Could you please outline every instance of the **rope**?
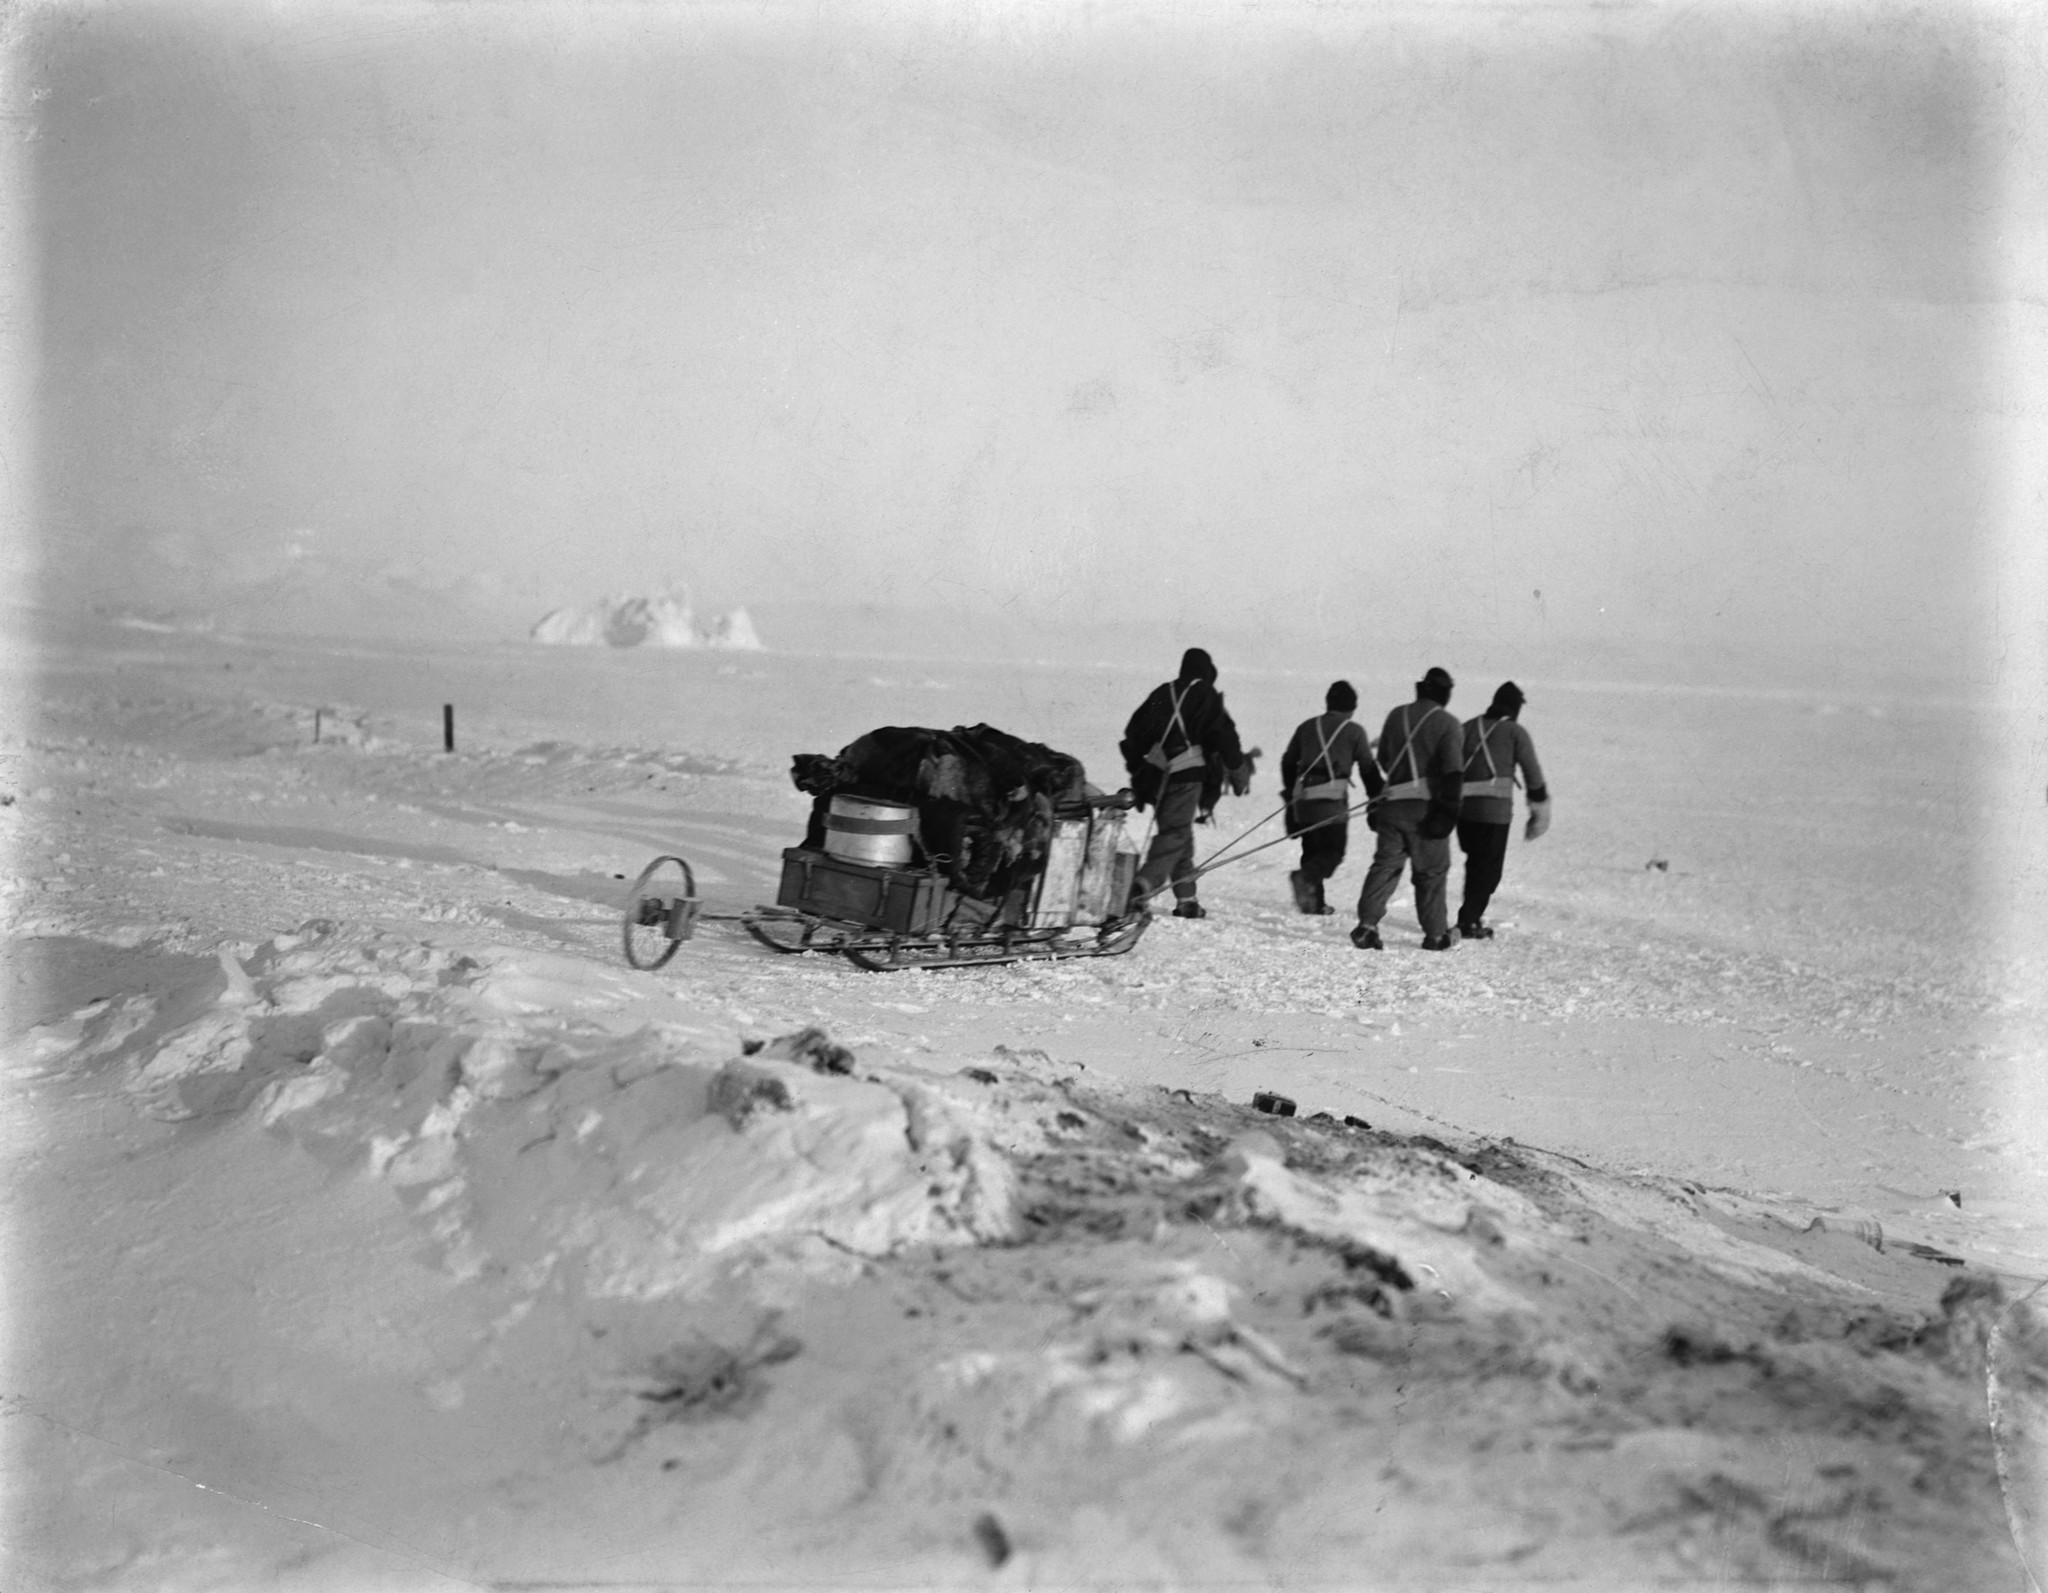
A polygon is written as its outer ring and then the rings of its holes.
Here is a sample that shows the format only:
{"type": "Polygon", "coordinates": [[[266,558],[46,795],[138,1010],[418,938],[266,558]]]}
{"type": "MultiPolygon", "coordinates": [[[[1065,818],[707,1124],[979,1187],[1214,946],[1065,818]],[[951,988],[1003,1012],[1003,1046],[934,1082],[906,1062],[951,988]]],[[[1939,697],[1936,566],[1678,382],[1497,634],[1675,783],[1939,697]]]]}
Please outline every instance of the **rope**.
{"type": "MultiPolygon", "coordinates": [[[[1198,878],[1222,865],[1221,861],[1238,862],[1273,846],[1280,845],[1328,825],[1344,821],[1370,808],[1372,798],[1347,808],[1344,812],[1307,826],[1291,835],[1284,834],[1224,860],[1222,855],[1280,813],[1285,811],[1286,804],[1248,828],[1216,851],[1193,870],[1194,877],[1198,878]]],[[[1154,897],[1171,888],[1173,882],[1169,880],[1140,896],[1132,896],[1130,905],[1134,907],[1147,903],[1154,897]]]]}
{"type": "Polygon", "coordinates": [[[1286,812],[1288,804],[1284,803],[1279,807],[1242,831],[1215,851],[1196,868],[1198,873],[1212,866],[1216,860],[1273,819],[1286,812]]]}
{"type": "MultiPolygon", "coordinates": [[[[1346,809],[1344,813],[1330,817],[1296,831],[1293,835],[1281,835],[1226,860],[1230,862],[1238,862],[1270,847],[1282,844],[1330,824],[1346,821],[1352,816],[1365,811],[1371,805],[1369,799],[1346,809]]],[[[1197,877],[1218,865],[1214,860],[1218,854],[1212,854],[1212,859],[1197,867],[1196,872],[1197,877]]]]}

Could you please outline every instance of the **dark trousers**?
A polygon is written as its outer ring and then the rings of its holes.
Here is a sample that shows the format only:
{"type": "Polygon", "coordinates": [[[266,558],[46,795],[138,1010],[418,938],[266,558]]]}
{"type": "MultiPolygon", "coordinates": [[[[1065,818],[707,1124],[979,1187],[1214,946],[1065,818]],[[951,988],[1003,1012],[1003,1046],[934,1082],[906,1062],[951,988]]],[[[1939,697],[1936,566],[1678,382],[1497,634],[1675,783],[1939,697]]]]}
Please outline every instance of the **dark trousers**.
{"type": "Polygon", "coordinates": [[[1301,873],[1312,882],[1322,883],[1331,878],[1342,864],[1347,850],[1348,837],[1347,804],[1333,801],[1313,801],[1295,804],[1291,816],[1301,843],[1301,873]]]}
{"type": "Polygon", "coordinates": [[[1450,837],[1424,837],[1419,827],[1428,810],[1428,803],[1417,800],[1390,802],[1381,812],[1375,854],[1367,870],[1358,905],[1358,922],[1367,927],[1378,926],[1406,868],[1412,873],[1418,916],[1426,936],[1439,937],[1448,933],[1446,888],[1450,866],[1450,837]]]}
{"type": "Polygon", "coordinates": [[[1197,891],[1193,860],[1194,848],[1193,828],[1200,805],[1201,781],[1198,771],[1193,777],[1167,781],[1156,804],[1156,830],[1147,855],[1134,880],[1131,901],[1133,907],[1144,903],[1171,881],[1176,901],[1194,901],[1197,891]]]}
{"type": "Polygon", "coordinates": [[[1476,924],[1481,920],[1502,877],[1511,828],[1510,822],[1497,824],[1461,819],[1457,826],[1457,838],[1465,859],[1462,901],[1458,916],[1460,926],[1476,924]]]}

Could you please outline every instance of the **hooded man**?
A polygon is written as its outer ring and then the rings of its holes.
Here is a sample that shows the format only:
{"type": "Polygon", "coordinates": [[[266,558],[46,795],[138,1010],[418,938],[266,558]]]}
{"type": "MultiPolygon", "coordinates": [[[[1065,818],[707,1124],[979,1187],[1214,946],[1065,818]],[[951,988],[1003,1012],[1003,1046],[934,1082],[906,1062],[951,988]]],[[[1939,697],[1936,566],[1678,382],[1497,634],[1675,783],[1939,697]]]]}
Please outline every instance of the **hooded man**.
{"type": "Polygon", "coordinates": [[[1526,697],[1513,681],[1501,684],[1486,713],[1466,723],[1463,730],[1464,770],[1463,801],[1457,825],[1457,838],[1466,860],[1458,929],[1462,939],[1491,939],[1495,931],[1483,922],[1484,913],[1501,879],[1513,816],[1513,794],[1518,770],[1530,804],[1525,839],[1534,840],[1547,831],[1550,817],[1549,795],[1529,732],[1517,720],[1526,697]]]}
{"type": "Polygon", "coordinates": [[[1197,900],[1192,826],[1221,795],[1221,781],[1212,781],[1211,770],[1219,770],[1234,794],[1242,796],[1249,788],[1253,765],[1242,749],[1237,730],[1215,685],[1217,670],[1206,650],[1191,647],[1184,654],[1177,678],[1154,689],[1131,717],[1120,747],[1138,806],[1156,808],[1156,831],[1146,859],[1137,872],[1128,906],[1137,912],[1170,881],[1177,901],[1172,914],[1186,919],[1207,916],[1197,900]]]}
{"type": "Polygon", "coordinates": [[[1358,696],[1349,682],[1340,680],[1327,688],[1325,713],[1300,724],[1283,754],[1281,766],[1288,835],[1301,838],[1301,868],[1288,876],[1299,911],[1324,916],[1334,911],[1325,900],[1324,886],[1341,865],[1347,850],[1351,776],[1354,766],[1363,779],[1368,797],[1377,797],[1385,786],[1363,729],[1352,720],[1358,696]]]}
{"type": "Polygon", "coordinates": [[[1371,821],[1379,839],[1358,900],[1358,922],[1351,933],[1353,944],[1364,951],[1384,949],[1377,927],[1407,865],[1411,868],[1425,951],[1449,950],[1455,943],[1450,932],[1446,900],[1450,858],[1449,838],[1457,824],[1464,777],[1462,725],[1447,707],[1455,682],[1445,670],[1433,666],[1415,686],[1416,699],[1388,713],[1377,748],[1377,759],[1387,781],[1383,802],[1371,821]]]}

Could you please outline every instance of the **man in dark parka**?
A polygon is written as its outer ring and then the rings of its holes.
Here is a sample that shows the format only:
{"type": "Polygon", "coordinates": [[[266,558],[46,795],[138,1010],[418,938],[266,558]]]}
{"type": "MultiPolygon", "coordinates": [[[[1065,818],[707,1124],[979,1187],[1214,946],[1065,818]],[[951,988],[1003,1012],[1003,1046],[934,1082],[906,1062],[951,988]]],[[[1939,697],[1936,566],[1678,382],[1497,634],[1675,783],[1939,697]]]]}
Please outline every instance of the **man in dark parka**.
{"type": "Polygon", "coordinates": [[[1156,687],[1133,714],[1119,747],[1139,806],[1156,809],[1156,831],[1147,856],[1136,874],[1129,905],[1136,912],[1170,883],[1176,900],[1174,916],[1193,919],[1207,916],[1198,901],[1193,859],[1193,825],[1220,796],[1220,782],[1212,784],[1212,770],[1219,771],[1235,795],[1245,794],[1254,771],[1216,684],[1217,668],[1205,649],[1186,650],[1176,679],[1156,687]]]}

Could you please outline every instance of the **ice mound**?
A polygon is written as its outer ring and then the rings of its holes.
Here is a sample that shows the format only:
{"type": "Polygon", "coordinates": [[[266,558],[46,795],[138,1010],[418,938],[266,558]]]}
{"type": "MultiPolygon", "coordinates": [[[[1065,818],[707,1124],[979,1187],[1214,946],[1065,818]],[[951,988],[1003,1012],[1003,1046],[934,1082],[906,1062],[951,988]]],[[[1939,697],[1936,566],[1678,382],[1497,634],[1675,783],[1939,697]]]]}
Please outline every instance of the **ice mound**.
{"type": "Polygon", "coordinates": [[[1542,1217],[1516,1192],[1424,1151],[1360,1144],[1326,1169],[1297,1164],[1259,1130],[1225,1141],[1160,1116],[1168,1096],[1092,1080],[1038,1053],[998,1052],[994,1064],[941,1072],[904,1063],[862,1064],[815,1029],[734,1054],[675,1024],[622,1025],[623,976],[543,953],[457,950],[318,920],[241,958],[222,952],[219,988],[165,1012],[98,1013],[64,1036],[78,1058],[121,1057],[125,1086],[142,1110],[163,1119],[243,1116],[328,1163],[384,1182],[428,1228],[445,1268],[463,1280],[489,1272],[529,1290],[560,1280],[590,1299],[696,1297],[744,1275],[772,1295],[807,1279],[847,1279],[867,1261],[918,1247],[977,1245],[1081,1226],[1097,1233],[1185,1216],[1285,1230],[1312,1244],[1375,1258],[1388,1279],[1475,1314],[1516,1313],[1526,1303],[1478,1264],[1473,1232],[1541,1231],[1542,1217]],[[1093,1168],[1082,1212],[1067,1187],[1076,1167],[1093,1168]]]}
{"type": "Polygon", "coordinates": [[[654,596],[606,596],[588,604],[554,609],[536,623],[530,634],[538,642],[555,645],[763,650],[754,622],[742,607],[699,622],[687,591],[675,588],[654,596]]]}
{"type": "MultiPolygon", "coordinates": [[[[612,975],[532,953],[485,960],[375,932],[316,923],[263,945],[246,963],[223,951],[222,988],[210,1004],[152,1032],[127,1058],[126,1087],[144,1111],[166,1120],[244,1114],[324,1160],[383,1180],[426,1222],[454,1275],[517,1274],[530,1287],[572,1270],[586,1295],[644,1300],[700,1292],[727,1275],[770,1267],[843,1276],[851,1258],[883,1256],[907,1247],[1003,1239],[1015,1230],[1015,1182],[994,1140],[1029,1140],[965,1087],[903,1070],[853,1077],[842,1050],[808,1032],[738,1057],[721,1057],[673,1025],[616,1031],[577,1010],[610,1006],[612,975]]],[[[70,1042],[78,1055],[107,1053],[106,1037],[83,1026],[70,1042]]],[[[121,1037],[137,1034],[141,1020],[128,1013],[121,1037]]]]}
{"type": "Polygon", "coordinates": [[[764,645],[750,615],[743,606],[716,616],[705,624],[703,631],[704,645],[712,648],[755,651],[764,650],[764,645]]]}

